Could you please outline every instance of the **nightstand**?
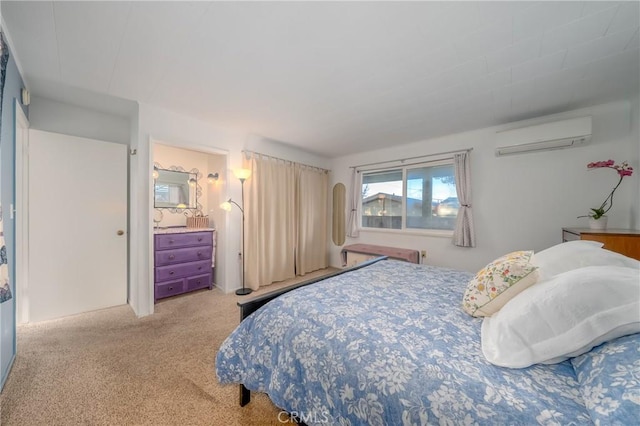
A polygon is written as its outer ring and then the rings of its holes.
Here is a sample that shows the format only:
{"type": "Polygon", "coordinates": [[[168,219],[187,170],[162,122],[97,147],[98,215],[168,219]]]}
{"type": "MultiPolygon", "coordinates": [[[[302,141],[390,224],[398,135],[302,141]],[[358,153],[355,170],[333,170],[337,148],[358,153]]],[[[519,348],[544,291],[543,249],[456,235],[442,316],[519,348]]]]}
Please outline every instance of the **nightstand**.
{"type": "Polygon", "coordinates": [[[578,240],[589,240],[604,243],[603,248],[616,252],[635,259],[640,260],[640,230],[618,229],[614,229],[596,230],[588,228],[562,228],[562,242],[578,240]]]}

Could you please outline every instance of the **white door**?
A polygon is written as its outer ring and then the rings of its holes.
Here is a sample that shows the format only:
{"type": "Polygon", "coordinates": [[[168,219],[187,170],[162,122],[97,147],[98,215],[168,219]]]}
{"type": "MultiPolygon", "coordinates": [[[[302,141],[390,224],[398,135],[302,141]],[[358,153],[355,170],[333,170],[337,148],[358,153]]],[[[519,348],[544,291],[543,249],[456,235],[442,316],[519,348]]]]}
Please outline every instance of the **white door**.
{"type": "Polygon", "coordinates": [[[29,297],[29,321],[41,321],[122,304],[126,304],[127,288],[127,146],[119,144],[29,129],[29,137],[29,297]]]}

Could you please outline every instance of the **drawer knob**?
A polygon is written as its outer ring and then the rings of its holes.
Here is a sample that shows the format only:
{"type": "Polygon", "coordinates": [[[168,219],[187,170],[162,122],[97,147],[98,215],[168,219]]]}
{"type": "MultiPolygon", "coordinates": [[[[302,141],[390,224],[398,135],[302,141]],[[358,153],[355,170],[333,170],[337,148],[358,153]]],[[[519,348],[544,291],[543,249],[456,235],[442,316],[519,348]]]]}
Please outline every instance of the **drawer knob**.
{"type": "Polygon", "coordinates": [[[173,244],[174,242],[173,238],[172,240],[171,238],[169,241],[169,244],[173,244]]]}
{"type": "Polygon", "coordinates": [[[199,237],[198,240],[199,242],[202,241],[202,237],[199,237]]]}
{"type": "Polygon", "coordinates": [[[198,256],[202,256],[202,252],[198,252],[197,254],[198,256]]]}
{"type": "Polygon", "coordinates": [[[201,281],[199,280],[195,283],[199,285],[200,283],[201,285],[201,281]]]}
{"type": "Polygon", "coordinates": [[[201,270],[202,268],[202,266],[198,267],[198,270],[201,270]]]}
{"type": "Polygon", "coordinates": [[[175,255],[172,254],[167,257],[171,260],[173,260],[175,257],[175,255]]]}
{"type": "Polygon", "coordinates": [[[169,275],[173,275],[174,273],[174,271],[169,271],[169,275]]]}
{"type": "Polygon", "coordinates": [[[168,289],[169,291],[173,290],[173,287],[169,287],[168,289]]]}

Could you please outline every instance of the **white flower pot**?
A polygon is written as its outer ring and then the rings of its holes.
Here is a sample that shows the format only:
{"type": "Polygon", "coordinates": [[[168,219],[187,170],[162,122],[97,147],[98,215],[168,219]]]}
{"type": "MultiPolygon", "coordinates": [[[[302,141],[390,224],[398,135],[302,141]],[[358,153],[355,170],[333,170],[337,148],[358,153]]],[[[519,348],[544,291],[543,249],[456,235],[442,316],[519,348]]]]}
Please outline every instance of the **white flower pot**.
{"type": "Polygon", "coordinates": [[[607,221],[608,217],[605,215],[597,219],[595,219],[591,217],[589,217],[589,228],[592,229],[599,230],[603,230],[607,228],[607,221]]]}

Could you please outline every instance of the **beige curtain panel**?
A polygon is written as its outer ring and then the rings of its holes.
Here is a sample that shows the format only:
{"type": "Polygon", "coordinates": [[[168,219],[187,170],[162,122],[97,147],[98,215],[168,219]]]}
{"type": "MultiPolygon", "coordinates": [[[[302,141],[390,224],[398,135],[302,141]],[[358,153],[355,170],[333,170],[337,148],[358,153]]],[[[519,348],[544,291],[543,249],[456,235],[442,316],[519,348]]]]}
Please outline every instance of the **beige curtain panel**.
{"type": "Polygon", "coordinates": [[[361,188],[359,186],[359,172],[354,168],[352,171],[350,186],[349,211],[348,216],[347,237],[355,238],[359,237],[358,216],[357,211],[361,188]]]}
{"type": "Polygon", "coordinates": [[[328,225],[328,191],[329,179],[326,171],[299,165],[297,166],[296,181],[297,221],[296,270],[297,276],[328,267],[327,249],[328,225]]]}
{"type": "Polygon", "coordinates": [[[476,243],[471,202],[471,188],[470,161],[468,152],[458,153],[454,155],[454,173],[456,185],[456,189],[460,205],[453,237],[453,244],[457,246],[466,247],[475,247],[476,243]]]}
{"type": "Polygon", "coordinates": [[[276,159],[251,152],[251,156],[245,163],[245,167],[250,168],[252,172],[251,176],[245,183],[245,280],[245,286],[255,290],[262,286],[328,267],[327,245],[328,231],[328,175],[326,171],[283,160],[276,159]]]}
{"type": "Polygon", "coordinates": [[[256,291],[260,286],[295,277],[295,248],[296,238],[295,171],[290,163],[254,156],[249,161],[249,167],[252,171],[251,177],[245,182],[245,269],[246,273],[245,285],[256,291]]]}

